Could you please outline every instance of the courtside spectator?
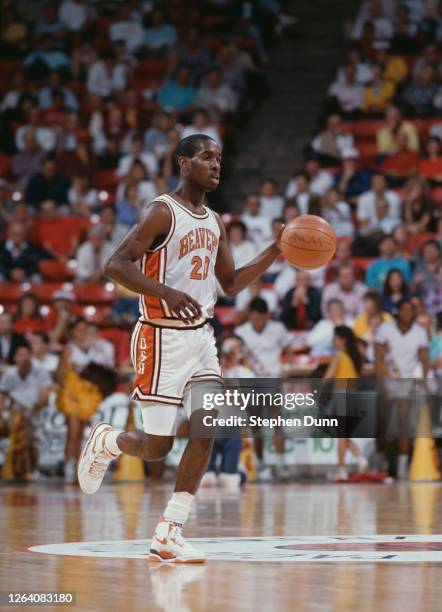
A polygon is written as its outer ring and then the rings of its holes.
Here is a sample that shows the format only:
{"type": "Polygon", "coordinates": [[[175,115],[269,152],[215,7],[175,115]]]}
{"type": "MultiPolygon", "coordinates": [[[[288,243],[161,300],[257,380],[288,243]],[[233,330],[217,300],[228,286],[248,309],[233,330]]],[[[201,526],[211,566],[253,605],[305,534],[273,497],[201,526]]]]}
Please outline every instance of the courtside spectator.
{"type": "Polygon", "coordinates": [[[58,17],[68,30],[75,32],[80,32],[86,30],[93,22],[96,16],[93,7],[84,0],[64,0],[60,3],[58,17]]]}
{"type": "Polygon", "coordinates": [[[430,136],[427,141],[425,148],[425,157],[419,162],[419,174],[428,180],[430,180],[434,183],[438,184],[442,183],[442,148],[440,139],[435,136],[430,136]]]}
{"type": "Polygon", "coordinates": [[[414,176],[417,172],[419,164],[419,157],[417,153],[410,149],[408,137],[405,133],[401,133],[398,138],[399,150],[385,158],[380,167],[382,171],[389,180],[390,186],[394,187],[398,187],[402,186],[407,178],[414,176]]]}
{"type": "Polygon", "coordinates": [[[0,277],[4,280],[15,282],[23,282],[27,280],[39,280],[38,271],[38,263],[45,256],[39,249],[25,241],[26,231],[24,225],[15,221],[10,223],[7,229],[7,240],[0,245],[0,277]]]}
{"type": "Polygon", "coordinates": [[[347,264],[340,267],[338,273],[337,280],[325,286],[322,293],[321,306],[324,317],[327,311],[327,304],[332,300],[340,300],[344,306],[346,316],[353,319],[362,312],[363,302],[363,298],[368,288],[362,283],[356,280],[352,264],[347,264]]]}
{"type": "Polygon", "coordinates": [[[260,191],[260,202],[261,210],[260,214],[264,217],[269,217],[271,218],[280,217],[284,206],[284,199],[278,194],[279,188],[278,182],[272,178],[266,178],[261,182],[260,191]]]}
{"type": "Polygon", "coordinates": [[[118,15],[115,21],[114,20],[109,29],[109,38],[114,43],[121,41],[124,42],[127,52],[131,54],[135,54],[140,51],[144,44],[145,34],[141,23],[137,20],[131,17],[131,10],[129,4],[121,4],[118,15]]]}
{"type": "Polygon", "coordinates": [[[442,313],[442,263],[441,263],[436,273],[436,282],[433,284],[428,286],[426,290],[425,289],[422,295],[422,298],[425,309],[430,315],[435,316],[440,318],[442,313]]]}
{"type": "Polygon", "coordinates": [[[117,222],[116,208],[111,205],[103,205],[99,214],[99,225],[103,228],[105,236],[105,240],[111,243],[114,248],[116,247],[127,234],[127,226],[124,225],[117,222]]]}
{"type": "Polygon", "coordinates": [[[281,314],[280,318],[288,329],[309,329],[321,319],[321,292],[316,288],[311,286],[309,272],[302,270],[298,270],[296,277],[296,286],[287,293],[283,301],[281,314]]]}
{"type": "Polygon", "coordinates": [[[81,231],[80,227],[76,224],[72,224],[68,217],[63,216],[53,200],[46,200],[41,203],[40,214],[36,234],[36,238],[37,244],[41,247],[51,256],[55,259],[65,261],[73,257],[79,242],[81,231]]]}
{"type": "MultiPolygon", "coordinates": [[[[363,88],[356,80],[356,72],[355,67],[351,64],[344,66],[344,73],[342,81],[335,81],[330,87],[328,91],[328,96],[334,101],[335,109],[347,118],[355,118],[360,115],[362,104],[363,92],[363,88]]],[[[329,107],[332,107],[331,102],[329,107]]]]}
{"type": "Polygon", "coordinates": [[[395,93],[395,85],[384,77],[382,65],[374,63],[371,68],[372,72],[372,77],[369,83],[364,87],[361,106],[364,113],[377,116],[383,112],[391,101],[395,93]]]}
{"type": "Polygon", "coordinates": [[[145,132],[144,137],[144,150],[149,153],[153,154],[159,160],[163,159],[168,148],[168,133],[173,128],[174,122],[174,115],[159,110],[152,118],[150,126],[145,132]]]}
{"type": "Polygon", "coordinates": [[[350,147],[343,150],[342,155],[342,160],[341,171],[335,175],[335,185],[344,196],[352,203],[356,203],[358,196],[370,189],[372,173],[371,169],[363,167],[361,168],[358,167],[359,152],[355,147],[350,147]]]}
{"type": "Polygon", "coordinates": [[[148,171],[151,177],[155,177],[158,171],[158,163],[154,153],[148,152],[143,150],[143,139],[141,135],[136,133],[133,136],[131,140],[130,153],[121,157],[118,166],[116,173],[118,177],[123,177],[127,176],[135,161],[140,161],[148,171]]]}
{"type": "Polygon", "coordinates": [[[105,265],[113,250],[112,244],[105,239],[105,234],[104,229],[98,225],[90,228],[88,234],[88,239],[79,246],[76,253],[77,266],[76,269],[76,281],[83,282],[96,283],[104,280],[103,272],[105,265]]]}
{"type": "Polygon", "coordinates": [[[36,209],[38,209],[43,201],[48,200],[54,201],[58,207],[68,204],[68,192],[70,184],[69,179],[58,171],[56,162],[53,157],[49,157],[43,162],[41,171],[32,176],[28,183],[26,191],[26,201],[36,209]]]}
{"type": "Polygon", "coordinates": [[[388,107],[385,113],[385,121],[383,127],[380,128],[376,135],[377,143],[377,151],[381,154],[391,154],[397,152],[400,147],[398,138],[400,133],[407,135],[407,141],[409,149],[415,151],[419,151],[419,137],[415,126],[409,121],[403,120],[400,109],[394,105],[388,107]]]}
{"type": "Polygon", "coordinates": [[[354,234],[355,230],[352,218],[352,212],[349,205],[341,196],[339,191],[335,186],[334,188],[329,189],[322,199],[322,215],[332,226],[338,238],[352,238],[354,234]]]}
{"type": "Polygon", "coordinates": [[[40,147],[36,137],[36,132],[34,128],[28,128],[25,133],[23,138],[24,144],[24,148],[13,156],[11,160],[11,173],[16,183],[17,188],[21,190],[25,190],[30,179],[33,175],[41,171],[46,154],[40,147]]]}
{"type": "Polygon", "coordinates": [[[350,133],[346,132],[342,129],[342,119],[340,115],[336,113],[328,117],[324,127],[311,143],[311,147],[318,155],[321,162],[328,165],[337,165],[344,157],[345,152],[354,148],[354,142],[353,137],[350,133]]]}
{"type": "Polygon", "coordinates": [[[435,110],[434,103],[434,99],[438,90],[438,84],[436,80],[436,75],[434,69],[429,66],[422,68],[418,76],[405,87],[401,97],[401,104],[404,108],[404,112],[409,116],[429,116],[433,115],[435,110]]]}
{"type": "Polygon", "coordinates": [[[100,53],[99,59],[90,66],[87,73],[86,88],[89,93],[93,94],[97,94],[105,99],[113,93],[119,93],[123,91],[127,85],[129,73],[127,65],[121,62],[117,62],[115,52],[111,49],[106,49],[100,53]]]}
{"type": "Polygon", "coordinates": [[[377,314],[382,322],[388,321],[392,319],[392,316],[387,312],[382,309],[381,300],[380,296],[374,291],[370,290],[363,296],[363,310],[361,314],[357,316],[354,321],[353,328],[354,333],[359,337],[365,339],[370,330],[370,319],[377,314]]]}
{"type": "Polygon", "coordinates": [[[132,227],[137,221],[142,202],[138,190],[138,183],[132,181],[126,183],[124,190],[124,195],[122,199],[118,199],[116,203],[117,222],[127,228],[132,227]]]}
{"type": "Polygon", "coordinates": [[[67,110],[78,110],[78,102],[74,93],[68,88],[63,85],[62,77],[59,71],[52,71],[47,78],[47,84],[41,87],[38,92],[38,104],[41,109],[50,109],[53,105],[53,97],[55,93],[62,95],[63,105],[67,110]]]}
{"type": "Polygon", "coordinates": [[[353,265],[356,280],[363,281],[365,278],[364,270],[359,266],[353,263],[351,249],[351,242],[348,240],[340,240],[337,244],[335,255],[327,268],[325,279],[327,283],[336,280],[339,270],[342,265],[353,265]]]}
{"type": "Polygon", "coordinates": [[[269,310],[274,316],[278,309],[278,301],[275,292],[270,288],[266,288],[261,277],[252,281],[248,287],[240,292],[235,298],[235,309],[237,310],[236,317],[237,324],[240,324],[244,322],[248,319],[249,310],[249,306],[252,300],[258,297],[263,299],[267,304],[269,310]]]}
{"type": "Polygon", "coordinates": [[[195,101],[196,94],[196,90],[191,83],[189,67],[181,66],[176,72],[175,77],[170,78],[162,87],[158,94],[158,101],[161,108],[168,112],[174,111],[181,113],[190,110],[195,101]]]}
{"type": "Polygon", "coordinates": [[[24,293],[18,302],[17,311],[14,317],[13,329],[16,332],[23,335],[27,335],[34,332],[46,329],[46,322],[40,313],[40,306],[38,298],[33,293],[24,293]]]}
{"type": "Polygon", "coordinates": [[[15,144],[18,151],[25,151],[25,135],[31,127],[35,130],[35,137],[39,146],[40,146],[43,151],[48,152],[55,150],[56,140],[56,136],[54,130],[50,127],[45,126],[41,120],[40,110],[34,106],[30,106],[26,111],[26,123],[17,129],[15,133],[15,144]]]}
{"type": "Polygon", "coordinates": [[[227,238],[234,262],[237,268],[246,264],[253,260],[257,253],[253,242],[247,239],[247,232],[245,224],[241,221],[237,220],[231,222],[227,228],[227,238]]]}
{"type": "Polygon", "coordinates": [[[99,204],[98,193],[96,189],[91,188],[89,176],[85,175],[73,175],[71,186],[68,192],[68,203],[71,212],[78,215],[90,216],[94,208],[99,204]]]}
{"type": "Polygon", "coordinates": [[[58,367],[59,356],[49,350],[49,338],[46,332],[42,331],[35,331],[29,335],[28,340],[32,353],[32,364],[42,368],[52,375],[58,367]]]}
{"type": "Polygon", "coordinates": [[[360,50],[356,45],[352,45],[346,55],[345,63],[339,67],[336,79],[339,82],[345,82],[345,65],[353,65],[356,71],[355,78],[356,82],[361,85],[365,85],[371,81],[373,75],[371,66],[362,55],[360,50]]]}
{"type": "Polygon", "coordinates": [[[271,232],[271,227],[270,218],[262,216],[261,211],[260,197],[258,193],[250,193],[245,198],[243,211],[241,215],[241,220],[246,226],[248,237],[258,246],[270,242],[271,232]]]}
{"type": "Polygon", "coordinates": [[[411,299],[411,294],[407,284],[402,273],[397,269],[394,268],[389,271],[385,280],[382,295],[382,308],[393,316],[397,315],[399,304],[405,299],[411,299]]]}
{"type": "Polygon", "coordinates": [[[309,349],[312,356],[327,356],[334,353],[333,341],[334,331],[336,326],[345,324],[351,326],[353,320],[346,315],[343,303],[338,299],[331,299],[326,305],[324,318],[321,319],[309,332],[306,339],[306,344],[309,349]]]}
{"type": "Polygon", "coordinates": [[[415,290],[420,297],[436,286],[437,282],[436,277],[438,269],[442,262],[441,247],[439,243],[435,240],[429,240],[424,245],[422,249],[422,259],[416,266],[413,277],[413,290],[415,290]]]}
{"type": "Polygon", "coordinates": [[[204,110],[199,109],[193,113],[192,120],[192,124],[185,126],[180,136],[183,138],[196,134],[205,134],[214,140],[222,149],[222,141],[217,127],[210,122],[208,113],[204,110]]]}
{"type": "Polygon", "coordinates": [[[13,325],[12,316],[10,312],[5,311],[0,314],[0,364],[13,364],[13,356],[17,347],[24,344],[25,340],[23,336],[13,330],[13,325]]]}
{"type": "Polygon", "coordinates": [[[195,105],[208,111],[214,119],[218,119],[226,113],[232,113],[236,111],[238,106],[238,96],[232,89],[228,83],[222,82],[220,69],[217,66],[209,70],[197,91],[195,101],[195,105]]]}
{"type": "Polygon", "coordinates": [[[411,234],[417,234],[421,232],[428,232],[432,220],[433,204],[430,195],[429,185],[424,179],[417,177],[408,181],[405,185],[403,195],[403,215],[407,231],[411,234]]]}
{"type": "Polygon", "coordinates": [[[166,55],[176,43],[177,37],[177,33],[175,28],[172,24],[165,21],[164,14],[161,10],[157,9],[152,12],[150,26],[145,29],[144,34],[144,43],[148,50],[156,55],[166,55]]]}

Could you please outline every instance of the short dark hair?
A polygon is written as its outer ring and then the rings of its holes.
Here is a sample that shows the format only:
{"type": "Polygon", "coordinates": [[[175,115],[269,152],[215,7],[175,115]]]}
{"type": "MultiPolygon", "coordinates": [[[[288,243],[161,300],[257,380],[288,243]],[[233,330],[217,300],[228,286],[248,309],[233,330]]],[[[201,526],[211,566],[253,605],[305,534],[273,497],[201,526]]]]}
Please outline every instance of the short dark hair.
{"type": "Polygon", "coordinates": [[[204,142],[210,141],[215,142],[212,138],[204,134],[193,134],[181,140],[177,146],[175,154],[176,158],[181,157],[192,158],[204,142]]]}
{"type": "Polygon", "coordinates": [[[49,337],[47,333],[43,331],[36,331],[31,334],[34,336],[41,338],[42,340],[45,344],[49,344],[49,337]]]}
{"type": "Polygon", "coordinates": [[[261,314],[265,314],[269,312],[268,306],[266,301],[263,298],[257,297],[253,299],[252,299],[249,305],[249,311],[257,312],[261,314]]]}
{"type": "Polygon", "coordinates": [[[31,351],[31,348],[27,340],[23,338],[20,341],[13,349],[12,354],[12,359],[14,359],[18,350],[22,348],[24,348],[28,350],[29,351],[31,351]]]}
{"type": "Polygon", "coordinates": [[[247,228],[244,222],[240,220],[234,220],[232,221],[231,221],[227,228],[227,234],[229,234],[232,229],[236,228],[241,230],[244,236],[247,234],[247,228]]]}

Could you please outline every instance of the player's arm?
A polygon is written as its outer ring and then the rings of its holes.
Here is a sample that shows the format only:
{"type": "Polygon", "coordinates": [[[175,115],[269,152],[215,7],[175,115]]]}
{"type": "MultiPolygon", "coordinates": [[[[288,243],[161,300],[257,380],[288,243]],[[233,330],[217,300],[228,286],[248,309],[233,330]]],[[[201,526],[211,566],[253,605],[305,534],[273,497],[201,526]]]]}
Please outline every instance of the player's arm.
{"type": "Polygon", "coordinates": [[[386,377],[387,374],[385,361],[385,357],[387,350],[386,345],[380,342],[375,342],[375,371],[377,376],[382,378],[386,377]]]}
{"type": "Polygon", "coordinates": [[[422,365],[423,373],[423,378],[427,378],[430,367],[430,363],[428,349],[427,347],[421,347],[418,352],[418,357],[422,365]]]}
{"type": "Polygon", "coordinates": [[[242,267],[236,270],[232,255],[228,245],[226,231],[224,225],[217,215],[218,222],[220,229],[220,238],[216,263],[215,268],[215,274],[223,290],[227,296],[234,296],[249,285],[252,281],[261,276],[270,266],[280,253],[279,242],[274,242],[249,263],[242,267]]]}
{"type": "Polygon", "coordinates": [[[182,292],[173,289],[153,279],[149,278],[140,271],[137,263],[152,245],[157,237],[167,236],[172,222],[170,210],[167,206],[159,202],[153,202],[141,211],[140,218],[138,222],[127,234],[113,252],[106,263],[104,271],[107,276],[128,289],[138,294],[154,296],[165,300],[172,312],[184,322],[192,323],[202,315],[200,305],[190,296],[182,292]]]}

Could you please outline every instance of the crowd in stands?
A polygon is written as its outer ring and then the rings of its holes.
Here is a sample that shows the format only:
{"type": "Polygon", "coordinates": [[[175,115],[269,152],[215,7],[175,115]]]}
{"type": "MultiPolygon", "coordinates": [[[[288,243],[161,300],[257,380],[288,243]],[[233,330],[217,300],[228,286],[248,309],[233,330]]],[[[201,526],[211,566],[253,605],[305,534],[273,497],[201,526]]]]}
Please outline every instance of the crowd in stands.
{"type": "MultiPolygon", "coordinates": [[[[136,220],[141,205],[176,186],[179,177],[173,153],[181,137],[202,131],[221,144],[225,152],[234,151],[235,134],[267,94],[263,68],[269,61],[268,50],[287,22],[279,2],[218,2],[214,1],[116,2],[106,8],[91,0],[34,1],[8,3],[1,28],[0,214],[3,236],[0,246],[0,357],[4,366],[18,363],[19,346],[31,352],[27,367],[55,371],[61,353],[76,372],[93,360],[110,367],[129,364],[129,330],[138,316],[136,296],[103,278],[103,261],[136,220]],[[84,317],[80,341],[75,340],[72,316],[84,317]],[[64,354],[69,341],[77,358],[64,354]]],[[[367,363],[375,363],[375,345],[387,337],[405,300],[413,305],[412,327],[423,326],[430,364],[421,361],[422,334],[414,334],[418,345],[409,344],[412,355],[395,373],[406,378],[430,370],[442,376],[442,52],[442,13],[438,1],[365,0],[353,25],[345,62],[339,67],[321,106],[317,132],[305,148],[305,156],[283,186],[266,176],[254,192],[245,194],[242,213],[225,210],[219,193],[210,203],[224,214],[228,238],[236,266],[244,265],[277,236],[282,225],[303,214],[319,214],[331,223],[339,240],[336,255],[328,267],[310,272],[293,269],[281,255],[264,275],[232,301],[221,295],[213,324],[219,338],[233,331],[243,342],[245,360],[256,376],[275,376],[307,364],[312,368],[335,353],[334,330],[337,325],[353,328],[367,363]]]]}

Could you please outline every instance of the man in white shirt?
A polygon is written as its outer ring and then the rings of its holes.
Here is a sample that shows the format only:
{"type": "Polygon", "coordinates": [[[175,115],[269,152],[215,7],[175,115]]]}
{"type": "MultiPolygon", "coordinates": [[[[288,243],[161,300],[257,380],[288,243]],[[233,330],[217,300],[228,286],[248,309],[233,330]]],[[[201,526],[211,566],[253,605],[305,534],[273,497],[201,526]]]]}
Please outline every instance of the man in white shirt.
{"type": "Polygon", "coordinates": [[[60,20],[69,31],[80,32],[86,29],[87,25],[93,21],[94,17],[94,11],[87,3],[82,0],[63,0],[60,6],[58,15],[60,20]]]}
{"type": "Polygon", "coordinates": [[[282,351],[291,347],[292,340],[285,327],[282,323],[276,321],[270,320],[270,314],[267,303],[262,298],[258,297],[253,299],[249,305],[249,321],[240,326],[235,329],[235,334],[239,336],[244,342],[247,353],[247,359],[252,369],[257,377],[261,377],[278,378],[281,374],[281,357],[282,351]]]}
{"type": "Polygon", "coordinates": [[[42,150],[46,152],[50,152],[55,148],[56,142],[56,135],[54,129],[45,126],[41,124],[39,108],[31,107],[27,113],[27,124],[23,125],[16,130],[15,135],[15,143],[18,150],[23,152],[26,148],[26,144],[25,140],[27,132],[31,129],[33,129],[37,143],[42,150]]]}
{"type": "Polygon", "coordinates": [[[316,157],[312,157],[305,163],[305,172],[299,173],[289,181],[286,191],[286,198],[292,198],[298,196],[300,190],[298,177],[302,177],[307,176],[308,180],[308,192],[313,195],[322,196],[333,186],[333,177],[331,173],[322,169],[318,160],[316,157]]]}
{"type": "Polygon", "coordinates": [[[354,267],[350,264],[340,265],[337,281],[326,285],[323,291],[321,303],[321,310],[324,315],[326,314],[327,304],[331,299],[338,299],[343,303],[346,315],[351,318],[354,318],[363,312],[363,298],[367,291],[367,287],[362,283],[355,280],[354,267]]]}
{"type": "Polygon", "coordinates": [[[32,352],[32,361],[33,365],[43,368],[50,374],[54,373],[57,368],[59,360],[59,356],[49,351],[49,338],[46,332],[40,331],[32,333],[29,337],[29,342],[32,352]]]}
{"type": "Polygon", "coordinates": [[[195,102],[195,106],[214,112],[217,116],[227,113],[232,113],[236,111],[238,104],[237,96],[228,84],[221,81],[221,74],[219,68],[212,68],[208,73],[202,84],[197,91],[195,102]]]}
{"type": "Polygon", "coordinates": [[[217,127],[210,123],[208,111],[203,110],[197,110],[192,117],[192,124],[184,127],[181,134],[182,139],[195,134],[204,134],[212,138],[222,149],[222,140],[217,127]]]}
{"type": "Polygon", "coordinates": [[[99,282],[103,276],[103,271],[106,262],[113,250],[112,243],[105,240],[105,231],[103,227],[99,226],[93,226],[88,233],[88,240],[81,244],[76,253],[77,264],[76,273],[76,280],[80,282],[99,282]]]}
{"type": "Polygon", "coordinates": [[[281,217],[284,205],[284,199],[278,195],[278,182],[274,179],[270,178],[262,181],[261,185],[260,196],[261,215],[264,217],[268,217],[272,219],[277,217],[281,217]]]}
{"type": "MultiPolygon", "coordinates": [[[[288,263],[279,274],[275,280],[274,289],[279,299],[282,300],[288,291],[296,285],[296,269],[288,263]]],[[[312,286],[322,290],[324,285],[326,266],[314,270],[310,270],[309,273],[312,286]]]]}
{"type": "Polygon", "coordinates": [[[143,47],[144,41],[144,32],[142,24],[138,21],[135,21],[130,15],[130,8],[129,4],[122,4],[120,8],[118,19],[111,26],[109,30],[109,37],[113,44],[114,43],[121,40],[125,42],[127,53],[134,53],[138,51],[143,47]]]}
{"type": "MultiPolygon", "coordinates": [[[[389,409],[392,401],[397,407],[399,438],[398,478],[406,478],[407,473],[409,446],[409,426],[408,419],[411,408],[411,402],[416,388],[414,379],[421,364],[424,379],[429,372],[428,337],[424,328],[416,323],[416,312],[413,303],[409,300],[403,300],[398,307],[397,320],[391,320],[383,323],[379,328],[375,337],[376,371],[377,376],[385,380],[385,388],[387,395],[387,400],[381,407],[380,422],[384,424],[382,433],[385,437],[391,413],[389,409]]],[[[382,444],[378,444],[378,450],[382,453],[382,444]]]]}
{"type": "Polygon", "coordinates": [[[254,243],[255,245],[260,246],[266,244],[270,241],[272,236],[270,219],[261,215],[260,206],[260,199],[258,193],[251,193],[246,196],[244,203],[244,209],[240,219],[245,225],[247,229],[247,234],[254,243]]]}
{"type": "Polygon", "coordinates": [[[120,158],[119,164],[116,173],[118,177],[125,177],[129,172],[132,165],[135,160],[140,160],[148,171],[150,179],[155,178],[158,172],[158,161],[154,154],[143,150],[144,143],[141,135],[137,133],[133,135],[131,143],[131,153],[120,158]]]}
{"type": "Polygon", "coordinates": [[[335,81],[330,87],[328,91],[328,95],[335,98],[339,104],[340,110],[344,113],[350,114],[361,109],[363,92],[363,87],[356,82],[356,73],[354,65],[349,64],[344,67],[344,81],[335,81]]]}
{"type": "Polygon", "coordinates": [[[235,299],[235,307],[238,312],[238,323],[246,320],[248,315],[248,309],[249,305],[254,298],[259,297],[265,301],[271,314],[275,314],[278,307],[278,302],[276,294],[272,288],[266,288],[263,283],[262,279],[259,278],[252,281],[248,287],[239,293],[237,295],[235,299]]]}
{"type": "Polygon", "coordinates": [[[359,224],[359,233],[365,235],[372,232],[373,228],[378,226],[386,233],[390,233],[394,227],[400,223],[401,217],[401,201],[399,195],[395,192],[387,188],[387,183],[384,175],[379,172],[373,173],[371,184],[371,190],[360,195],[357,202],[357,209],[356,214],[359,224]],[[378,203],[380,200],[385,201],[388,205],[388,209],[386,215],[382,215],[378,203]]]}
{"type": "Polygon", "coordinates": [[[346,316],[344,306],[341,300],[337,299],[331,299],[326,304],[326,314],[325,318],[320,320],[308,333],[306,340],[307,347],[310,348],[310,355],[320,357],[334,354],[335,350],[333,344],[334,330],[337,325],[346,325],[351,327],[353,323],[352,319],[346,316]]]}
{"type": "Polygon", "coordinates": [[[90,67],[87,74],[86,87],[88,93],[97,94],[102,97],[107,97],[116,92],[121,92],[126,88],[128,77],[128,66],[116,61],[114,50],[105,50],[100,55],[100,59],[93,63],[90,67]]]}

